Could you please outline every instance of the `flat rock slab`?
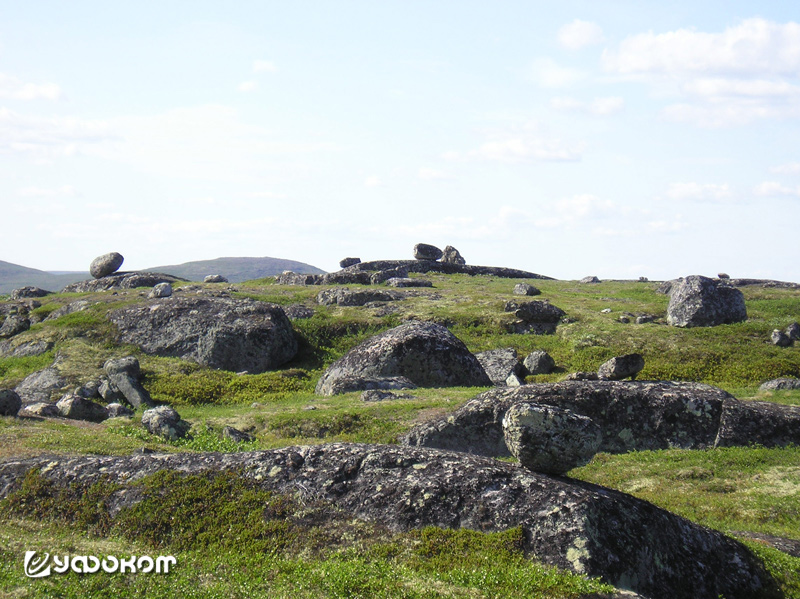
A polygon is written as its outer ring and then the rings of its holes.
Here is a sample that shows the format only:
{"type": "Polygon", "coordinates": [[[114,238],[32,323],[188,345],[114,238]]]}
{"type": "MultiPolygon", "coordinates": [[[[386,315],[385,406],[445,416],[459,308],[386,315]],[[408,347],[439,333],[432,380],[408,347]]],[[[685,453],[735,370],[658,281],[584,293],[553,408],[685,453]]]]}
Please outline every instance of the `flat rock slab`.
{"type": "Polygon", "coordinates": [[[495,388],[477,396],[452,414],[417,426],[403,438],[403,444],[461,451],[495,457],[510,456],[502,431],[502,421],[506,411],[513,405],[525,402],[545,404],[569,410],[592,419],[602,430],[603,438],[598,451],[613,453],[674,448],[699,449],[719,446],[759,444],[766,446],[779,446],[800,442],[800,408],[764,402],[740,402],[723,390],[699,383],[655,382],[588,381],[575,380],[556,383],[531,384],[515,388],[495,388]]]}
{"type": "Polygon", "coordinates": [[[121,309],[110,313],[109,318],[119,329],[121,342],[135,344],[148,354],[185,358],[206,366],[238,372],[247,371],[254,374],[277,368],[295,356],[298,346],[290,322],[280,306],[252,300],[205,296],[189,297],[172,296],[121,309]]]}
{"type": "MultiPolygon", "coordinates": [[[[28,470],[39,468],[41,475],[59,485],[91,485],[103,478],[127,488],[140,478],[165,469],[190,474],[211,471],[234,471],[256,482],[263,489],[327,501],[354,517],[383,524],[398,531],[430,526],[496,531],[523,526],[527,549],[543,562],[590,576],[599,576],[609,583],[657,599],[748,599],[758,596],[773,596],[774,582],[749,550],[736,541],[625,494],[586,483],[529,472],[520,466],[465,454],[385,445],[334,444],[310,447],[291,447],[261,452],[156,454],[118,457],[41,457],[0,463],[0,499],[17,489],[28,470]]],[[[137,501],[137,492],[114,492],[106,502],[110,514],[137,501]]]]}
{"type": "Polygon", "coordinates": [[[153,287],[158,284],[166,282],[170,284],[188,280],[167,274],[150,272],[117,272],[100,278],[82,281],[68,285],[62,290],[63,293],[80,292],[90,292],[103,291],[115,289],[131,289],[141,287],[153,287]]]}
{"type": "Polygon", "coordinates": [[[553,280],[551,277],[516,269],[501,267],[482,266],[447,263],[431,260],[382,260],[378,261],[363,262],[338,272],[380,271],[398,268],[405,268],[410,272],[422,273],[433,272],[449,274],[488,275],[503,278],[538,279],[553,280]]]}

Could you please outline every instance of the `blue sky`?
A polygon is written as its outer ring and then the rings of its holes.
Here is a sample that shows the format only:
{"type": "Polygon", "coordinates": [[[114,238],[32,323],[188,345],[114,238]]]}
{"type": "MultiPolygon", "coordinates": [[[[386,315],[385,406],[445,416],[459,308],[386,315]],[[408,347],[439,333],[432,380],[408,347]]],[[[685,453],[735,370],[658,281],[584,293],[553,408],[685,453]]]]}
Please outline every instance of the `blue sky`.
{"type": "Polygon", "coordinates": [[[299,260],[333,271],[344,256],[378,259],[410,258],[415,242],[456,246],[470,263],[521,268],[560,278],[669,278],[691,274],[763,277],[800,281],[796,226],[800,215],[800,15],[794,2],[481,1],[279,2],[13,2],[0,0],[0,195],[3,207],[0,259],[41,269],[84,269],[97,254],[119,250],[130,269],[224,256],[271,256],[299,260]]]}

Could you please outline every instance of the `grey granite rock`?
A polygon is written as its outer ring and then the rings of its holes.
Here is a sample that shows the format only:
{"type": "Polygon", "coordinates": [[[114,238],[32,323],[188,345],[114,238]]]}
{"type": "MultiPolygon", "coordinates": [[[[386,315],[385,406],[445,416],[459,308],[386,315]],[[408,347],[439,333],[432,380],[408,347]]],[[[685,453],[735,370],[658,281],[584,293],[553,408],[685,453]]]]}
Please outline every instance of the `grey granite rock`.
{"type": "Polygon", "coordinates": [[[549,374],[556,366],[554,359],[545,351],[541,350],[535,350],[523,359],[523,365],[527,372],[532,375],[549,374]]]}
{"type": "Polygon", "coordinates": [[[116,252],[112,252],[97,257],[91,262],[89,272],[96,280],[109,275],[118,271],[124,261],[124,257],[120,254],[116,252]]]}
{"type": "Polygon", "coordinates": [[[638,373],[643,369],[645,364],[643,356],[637,353],[633,353],[612,358],[601,365],[598,370],[598,378],[608,380],[621,380],[627,378],[635,379],[638,373]]]}
{"type": "Polygon", "coordinates": [[[466,260],[462,256],[458,250],[452,246],[448,245],[444,248],[442,253],[441,260],[442,263],[449,264],[466,265],[466,260]]]}
{"type": "Polygon", "coordinates": [[[505,386],[510,375],[522,376],[523,372],[523,368],[519,360],[515,348],[503,348],[501,349],[489,350],[475,354],[476,357],[491,381],[495,385],[505,386]]]}
{"type": "Polygon", "coordinates": [[[22,401],[19,395],[14,390],[8,389],[0,389],[0,416],[16,416],[22,405],[22,401]]]}
{"type": "Polygon", "coordinates": [[[71,394],[63,397],[55,404],[61,415],[65,418],[76,420],[83,420],[93,422],[102,422],[108,418],[107,409],[103,406],[77,395],[71,394]]]}
{"type": "Polygon", "coordinates": [[[429,244],[419,243],[414,246],[413,251],[414,258],[417,260],[436,261],[440,259],[443,254],[442,250],[435,246],[429,244]]]}
{"type": "Polygon", "coordinates": [[[670,299],[667,311],[667,321],[671,326],[682,327],[703,327],[740,322],[748,319],[743,295],[738,289],[710,278],[695,275],[687,277],[673,288],[670,294],[670,299]]]}
{"type": "Polygon", "coordinates": [[[168,440],[175,440],[186,436],[190,428],[190,424],[182,420],[178,412],[169,406],[163,405],[145,411],[142,416],[142,423],[146,430],[152,434],[163,437],[168,440]]]}

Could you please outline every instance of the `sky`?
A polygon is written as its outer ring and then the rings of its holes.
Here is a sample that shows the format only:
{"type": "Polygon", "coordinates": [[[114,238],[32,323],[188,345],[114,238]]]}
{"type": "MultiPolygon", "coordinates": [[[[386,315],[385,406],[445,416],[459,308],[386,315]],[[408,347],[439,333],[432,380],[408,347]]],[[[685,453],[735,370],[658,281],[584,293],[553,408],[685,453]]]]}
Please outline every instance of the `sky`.
{"type": "Polygon", "coordinates": [[[222,1],[139,0],[135,2],[0,1],[0,260],[44,270],[86,270],[93,257],[116,250],[124,255],[126,270],[227,256],[267,256],[298,260],[332,272],[341,258],[410,259],[415,242],[456,246],[469,264],[520,268],[564,280],[584,277],[665,279],[694,274],[800,280],[800,12],[795,1],[506,0],[222,1]]]}

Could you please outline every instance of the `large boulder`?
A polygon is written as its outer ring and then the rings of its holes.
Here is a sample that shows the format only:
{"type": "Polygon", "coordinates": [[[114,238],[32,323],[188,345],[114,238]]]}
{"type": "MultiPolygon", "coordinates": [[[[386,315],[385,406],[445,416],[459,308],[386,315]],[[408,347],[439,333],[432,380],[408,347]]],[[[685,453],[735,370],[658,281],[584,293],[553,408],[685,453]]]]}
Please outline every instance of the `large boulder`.
{"type": "Polygon", "coordinates": [[[138,359],[132,355],[123,358],[105,361],[104,368],[112,389],[118,390],[127,402],[135,408],[150,407],[154,405],[149,393],[140,383],[141,374],[138,359]]]}
{"type": "Polygon", "coordinates": [[[82,397],[78,395],[71,394],[65,396],[58,401],[56,405],[61,415],[65,418],[76,420],[82,420],[94,422],[102,422],[108,418],[108,414],[105,407],[82,397]]]}
{"type": "Polygon", "coordinates": [[[531,472],[517,465],[461,453],[385,445],[335,444],[318,446],[288,447],[266,451],[227,453],[180,453],[122,456],[41,456],[0,463],[0,500],[17,490],[28,472],[36,469],[45,480],[65,488],[87,489],[100,481],[113,486],[101,507],[114,519],[143,499],[141,492],[132,492],[143,477],[164,471],[188,475],[223,471],[242,478],[260,489],[332,506],[331,512],[381,525],[398,532],[431,526],[492,532],[522,527],[523,549],[545,563],[596,578],[653,599],[746,599],[779,596],[775,582],[747,547],[721,533],[696,524],[629,495],[592,484],[531,472]]]}
{"type": "Polygon", "coordinates": [[[444,249],[441,258],[441,262],[446,264],[450,264],[465,265],[466,261],[461,255],[459,251],[452,246],[448,245],[444,249]]]}
{"type": "Polygon", "coordinates": [[[480,394],[453,413],[417,426],[403,437],[403,444],[469,452],[493,457],[510,456],[504,440],[502,421],[506,411],[516,403],[536,403],[569,410],[592,419],[602,429],[603,437],[599,450],[610,453],[674,448],[701,449],[734,444],[759,444],[770,446],[800,443],[800,407],[786,406],[764,402],[740,402],[723,390],[698,383],[658,382],[587,381],[573,380],[556,383],[531,384],[515,388],[496,388],[480,394]]]}
{"type": "Polygon", "coordinates": [[[340,260],[339,264],[340,268],[346,268],[361,263],[361,259],[357,257],[347,257],[340,260]]]}
{"type": "Polygon", "coordinates": [[[21,398],[19,396],[16,392],[10,389],[0,389],[0,416],[15,416],[21,408],[22,404],[21,398]]]}
{"type": "Polygon", "coordinates": [[[376,378],[402,376],[423,387],[470,386],[490,386],[491,382],[478,361],[469,351],[464,344],[443,326],[433,323],[415,321],[398,326],[366,340],[328,367],[316,386],[316,394],[330,395],[337,379],[344,377],[376,378]]]}
{"type": "Polygon", "coordinates": [[[337,288],[327,289],[319,292],[317,296],[317,301],[320,305],[359,306],[363,306],[372,302],[380,302],[393,301],[403,298],[398,293],[379,289],[358,289],[352,290],[345,287],[343,288],[337,288]]]}
{"type": "Polygon", "coordinates": [[[108,318],[119,328],[121,341],[139,346],[145,353],[187,359],[209,367],[241,372],[259,373],[277,368],[295,356],[298,346],[290,322],[280,306],[248,299],[236,299],[220,297],[173,297],[122,308],[111,313],[108,318]]]}
{"type": "Polygon", "coordinates": [[[676,282],[670,293],[670,299],[667,311],[667,321],[671,326],[682,327],[703,327],[740,322],[747,319],[747,315],[744,297],[741,291],[718,280],[696,275],[686,277],[683,281],[676,282]]]}
{"type": "Polygon", "coordinates": [[[504,308],[506,312],[513,312],[517,319],[511,323],[508,328],[511,333],[553,334],[560,319],[567,315],[564,311],[546,301],[534,300],[525,302],[507,301],[504,308]]]}
{"type": "Polygon", "coordinates": [[[440,259],[443,254],[442,250],[435,246],[429,244],[419,243],[414,246],[413,251],[414,258],[417,260],[436,261],[440,259]]]}
{"type": "Polygon", "coordinates": [[[510,376],[523,377],[524,375],[523,368],[519,361],[515,348],[504,348],[481,352],[474,355],[478,360],[493,384],[501,386],[505,386],[510,376]]]}
{"type": "Polygon", "coordinates": [[[540,290],[534,286],[527,283],[517,283],[513,289],[513,294],[523,296],[535,296],[541,294],[540,290]]]}
{"type": "Polygon", "coordinates": [[[598,378],[608,380],[621,380],[627,378],[635,379],[637,374],[643,369],[645,364],[643,356],[637,353],[633,353],[612,358],[601,365],[598,370],[598,378]]]}
{"type": "Polygon", "coordinates": [[[163,437],[168,440],[175,440],[186,436],[191,427],[189,423],[183,420],[175,409],[167,405],[164,405],[144,411],[142,418],[142,423],[146,430],[152,434],[163,437]]]}
{"type": "Polygon", "coordinates": [[[53,395],[61,390],[67,385],[67,381],[55,367],[49,367],[33,373],[21,381],[15,389],[16,393],[21,397],[23,403],[50,402],[52,403],[53,395]]]}
{"type": "Polygon", "coordinates": [[[116,252],[112,252],[100,256],[94,259],[90,266],[89,273],[96,279],[100,279],[118,271],[124,261],[124,257],[120,254],[116,252]]]}
{"type": "Polygon", "coordinates": [[[357,375],[347,375],[339,377],[332,381],[327,386],[325,395],[337,395],[356,391],[379,390],[393,390],[414,389],[418,386],[408,378],[401,376],[367,377],[357,375]]]}
{"type": "Polygon", "coordinates": [[[590,418],[576,414],[568,410],[545,405],[528,403],[520,403],[512,406],[506,411],[502,423],[505,441],[510,453],[519,460],[520,464],[532,471],[558,475],[563,474],[572,469],[587,464],[597,452],[602,438],[601,430],[590,418]]]}

